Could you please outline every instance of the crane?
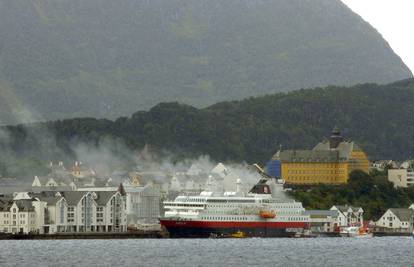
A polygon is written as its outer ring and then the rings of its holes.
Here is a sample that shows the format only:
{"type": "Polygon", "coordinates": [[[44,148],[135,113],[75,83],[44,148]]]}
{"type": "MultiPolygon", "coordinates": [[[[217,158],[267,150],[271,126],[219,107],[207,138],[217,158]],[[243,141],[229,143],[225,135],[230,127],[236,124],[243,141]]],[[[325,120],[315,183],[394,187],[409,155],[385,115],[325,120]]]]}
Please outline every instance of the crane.
{"type": "Polygon", "coordinates": [[[257,171],[261,176],[262,177],[257,184],[253,186],[253,187],[249,192],[249,193],[260,194],[271,194],[271,191],[269,186],[267,183],[268,181],[272,179],[272,177],[267,174],[259,165],[255,163],[256,164],[251,165],[251,168],[257,171]]]}

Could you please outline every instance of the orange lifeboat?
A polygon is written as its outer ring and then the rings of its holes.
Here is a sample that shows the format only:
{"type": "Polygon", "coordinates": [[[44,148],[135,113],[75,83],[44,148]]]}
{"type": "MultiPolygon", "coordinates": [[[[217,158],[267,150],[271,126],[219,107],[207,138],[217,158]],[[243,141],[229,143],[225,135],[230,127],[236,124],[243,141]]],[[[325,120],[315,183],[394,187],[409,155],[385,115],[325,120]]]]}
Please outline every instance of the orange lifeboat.
{"type": "Polygon", "coordinates": [[[259,213],[260,217],[266,219],[270,219],[275,218],[276,215],[274,211],[269,211],[261,210],[259,213]]]}

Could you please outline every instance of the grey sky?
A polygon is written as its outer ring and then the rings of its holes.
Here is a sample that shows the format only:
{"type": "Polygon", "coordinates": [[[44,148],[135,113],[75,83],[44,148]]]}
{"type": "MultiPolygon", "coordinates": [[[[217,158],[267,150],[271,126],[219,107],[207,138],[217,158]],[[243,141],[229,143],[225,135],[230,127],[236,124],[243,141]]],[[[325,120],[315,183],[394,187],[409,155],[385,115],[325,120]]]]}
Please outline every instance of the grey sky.
{"type": "Polygon", "coordinates": [[[355,12],[359,14],[363,19],[369,22],[372,26],[378,30],[389,43],[395,52],[399,55],[412,71],[414,71],[414,17],[413,13],[414,9],[414,0],[341,0],[355,12]]]}

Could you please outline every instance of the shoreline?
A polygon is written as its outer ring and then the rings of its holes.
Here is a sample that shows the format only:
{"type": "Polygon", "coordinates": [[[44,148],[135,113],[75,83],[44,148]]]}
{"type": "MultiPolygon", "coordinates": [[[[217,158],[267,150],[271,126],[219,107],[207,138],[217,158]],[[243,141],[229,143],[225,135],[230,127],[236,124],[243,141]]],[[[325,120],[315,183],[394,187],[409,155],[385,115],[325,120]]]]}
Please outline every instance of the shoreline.
{"type": "Polygon", "coordinates": [[[164,238],[168,238],[168,233],[160,231],[147,231],[143,232],[136,232],[114,233],[70,233],[48,234],[0,234],[0,240],[57,240],[92,239],[140,239],[149,238],[153,239],[164,238]]]}
{"type": "MultiPolygon", "coordinates": [[[[170,238],[168,232],[158,231],[147,231],[143,232],[137,232],[115,233],[71,233],[49,234],[0,234],[0,240],[67,240],[90,239],[173,239],[175,238],[170,238]]],[[[412,236],[412,233],[397,233],[378,232],[374,233],[374,237],[383,237],[412,236]]],[[[316,234],[313,238],[326,238],[341,237],[337,234],[332,233],[328,234],[316,234]]],[[[290,237],[293,238],[309,238],[304,236],[299,237],[290,237]]]]}

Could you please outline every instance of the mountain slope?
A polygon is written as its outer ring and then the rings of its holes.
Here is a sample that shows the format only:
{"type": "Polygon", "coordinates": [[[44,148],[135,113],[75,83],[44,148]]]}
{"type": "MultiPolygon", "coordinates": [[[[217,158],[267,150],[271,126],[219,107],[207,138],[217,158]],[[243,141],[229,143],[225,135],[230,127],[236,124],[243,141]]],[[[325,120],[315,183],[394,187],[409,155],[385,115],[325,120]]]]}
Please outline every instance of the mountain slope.
{"type": "MultiPolygon", "coordinates": [[[[414,133],[414,105],[414,79],[385,85],[365,84],[352,87],[333,87],[310,89],[246,99],[242,101],[224,102],[202,109],[176,103],[161,103],[149,110],[137,112],[130,117],[121,117],[114,121],[86,118],[4,127],[0,128],[0,173],[3,165],[3,174],[15,174],[9,167],[17,165],[13,170],[24,171],[27,166],[39,166],[39,160],[74,160],[81,156],[83,162],[91,154],[99,155],[103,161],[108,158],[121,158],[120,162],[127,161],[147,144],[156,153],[170,152],[174,160],[209,155],[213,159],[219,161],[229,161],[266,162],[281,145],[286,149],[295,149],[311,148],[325,136],[329,136],[331,129],[336,125],[341,128],[344,136],[357,142],[367,153],[370,159],[391,159],[402,160],[414,157],[414,143],[412,137],[414,133]],[[75,151],[79,144],[87,147],[80,153],[75,151]],[[114,157],[106,157],[108,153],[114,157]]],[[[104,163],[110,165],[112,161],[104,163]]]]}
{"type": "MultiPolygon", "coordinates": [[[[33,119],[51,119],[84,116],[113,118],[147,108],[163,101],[177,101],[198,106],[206,106],[216,102],[316,86],[337,85],[349,85],[365,82],[387,83],[413,76],[408,69],[377,32],[338,0],[185,0],[147,0],[143,1],[127,0],[116,1],[106,0],[15,0],[0,2],[0,81],[9,85],[9,95],[0,94],[0,102],[12,98],[23,104],[13,112],[20,114],[22,109],[31,110],[33,119]]],[[[22,120],[20,116],[13,115],[2,105],[0,109],[0,123],[12,123],[22,120]]]]}

